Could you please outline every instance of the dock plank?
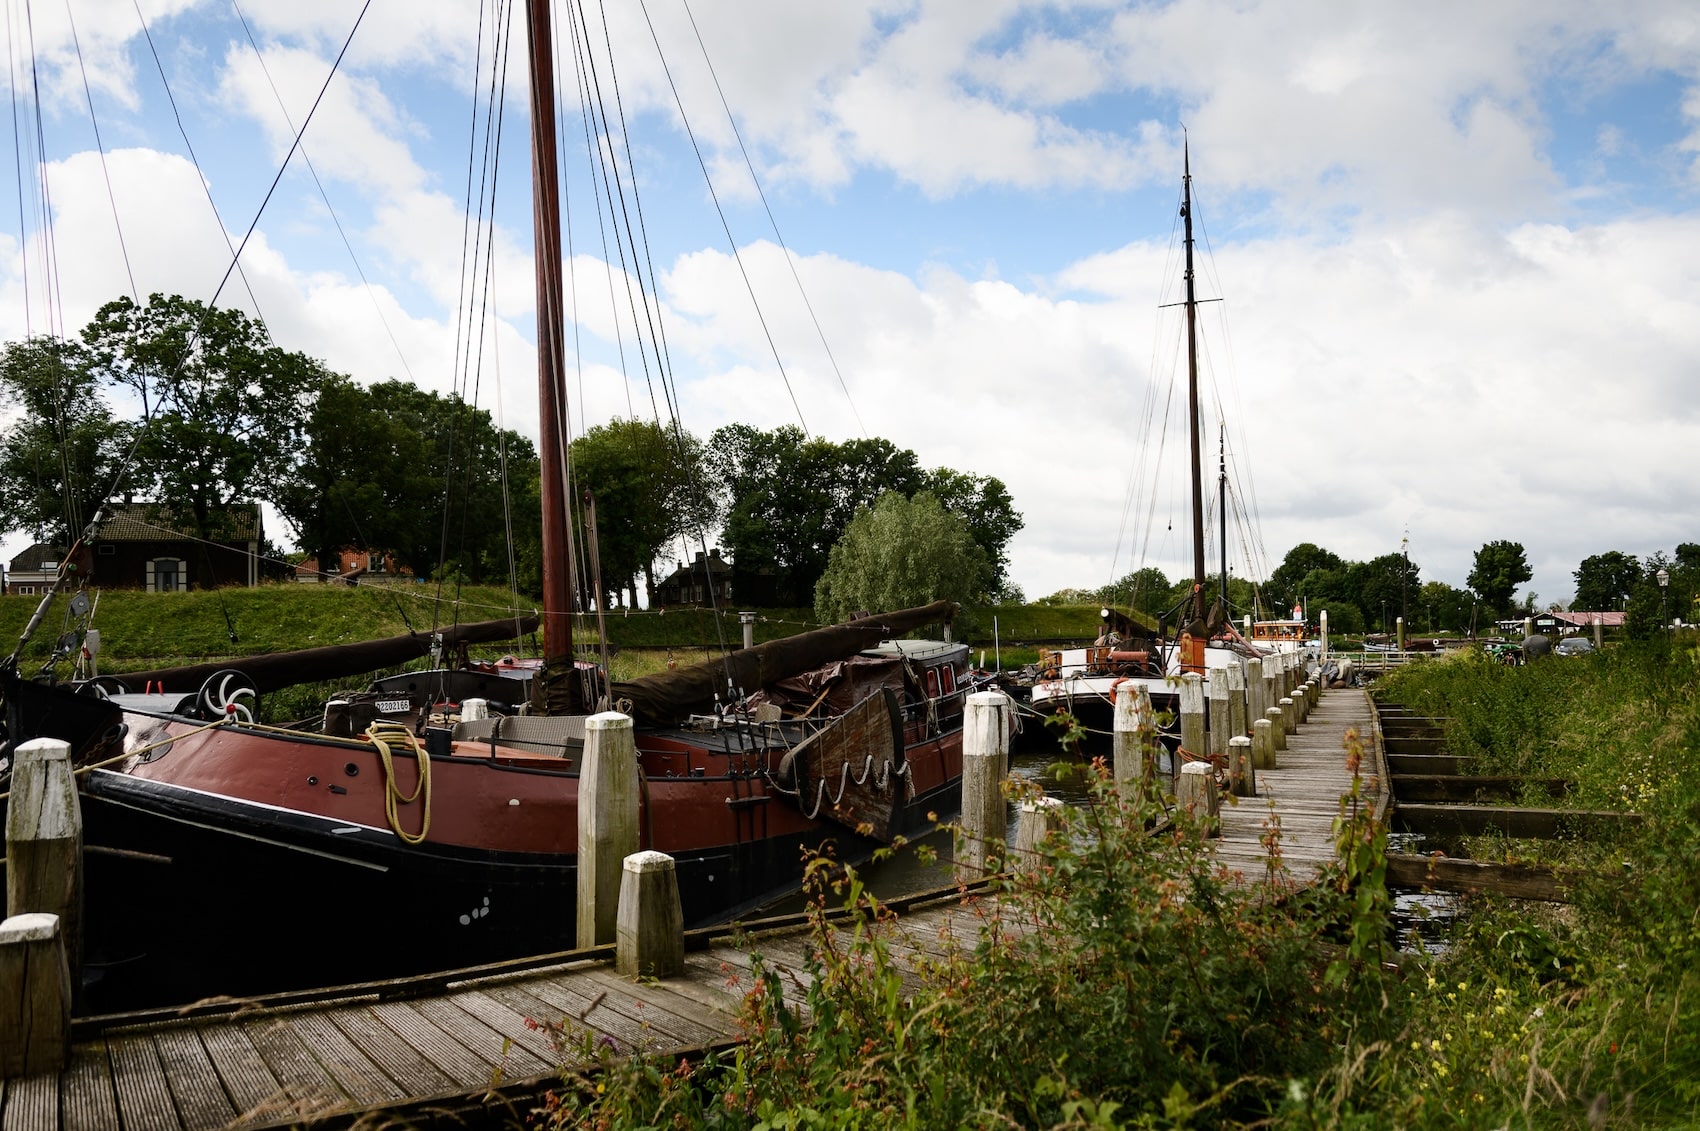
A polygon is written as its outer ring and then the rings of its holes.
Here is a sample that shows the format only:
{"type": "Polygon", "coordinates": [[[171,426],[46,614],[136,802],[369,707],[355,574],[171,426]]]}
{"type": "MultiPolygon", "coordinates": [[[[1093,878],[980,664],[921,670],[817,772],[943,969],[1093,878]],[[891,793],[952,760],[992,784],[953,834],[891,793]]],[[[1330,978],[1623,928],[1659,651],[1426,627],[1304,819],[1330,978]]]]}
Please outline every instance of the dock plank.
{"type": "Polygon", "coordinates": [[[716,1041],[724,1035],[723,1031],[700,1024],[683,1015],[668,1011],[642,992],[641,984],[606,970],[587,971],[589,980],[603,988],[608,994],[602,1005],[622,1013],[645,1030],[653,1032],[662,1038],[683,1046],[703,1045],[716,1041]]]}
{"type": "Polygon", "coordinates": [[[119,1116],[110,1062],[104,1045],[85,1045],[75,1045],[60,1084],[60,1103],[61,1125],[68,1131],[106,1131],[119,1125],[119,1116]]]}
{"type": "Polygon", "coordinates": [[[186,1131],[223,1127],[234,1120],[236,1112],[225,1092],[197,1032],[191,1027],[175,1027],[157,1031],[154,1037],[167,1081],[186,1131]]]}
{"type": "Polygon", "coordinates": [[[263,1058],[239,1025],[232,1023],[208,1025],[201,1030],[202,1040],[212,1064],[236,1111],[234,1122],[240,1124],[258,1123],[292,1114],[303,1114],[283,1086],[267,1067],[263,1058]]]}
{"type": "Polygon", "coordinates": [[[10,1080],[4,1099],[4,1118],[0,1125],[6,1131],[55,1131],[60,1126],[59,1113],[59,1088],[58,1073],[44,1072],[10,1080]]]}
{"type": "Polygon", "coordinates": [[[526,1025],[526,1015],[491,996],[483,989],[461,991],[449,999],[456,1005],[486,1025],[496,1033],[528,1051],[551,1067],[558,1065],[561,1059],[554,1042],[543,1028],[526,1025]]]}
{"type": "Polygon", "coordinates": [[[111,1038],[108,1043],[121,1122],[126,1131],[179,1131],[182,1127],[153,1038],[145,1032],[111,1038]]]}
{"type": "Polygon", "coordinates": [[[283,1020],[305,1048],[324,1069],[343,1093],[353,1100],[364,1103],[375,1103],[402,1098],[406,1094],[347,1038],[322,1011],[305,1010],[284,1015],[283,1020]]]}
{"type": "Polygon", "coordinates": [[[472,1054],[404,1002],[377,1003],[370,1008],[374,1016],[430,1061],[460,1087],[468,1088],[489,1084],[492,1076],[492,1063],[472,1054]]]}
{"type": "Polygon", "coordinates": [[[449,1090],[454,1082],[387,1027],[381,1023],[363,1006],[332,1011],[328,1016],[339,1029],[409,1095],[430,1095],[449,1090]]]}
{"type": "Polygon", "coordinates": [[[341,1105],[345,1097],[336,1083],[281,1017],[253,1020],[239,1025],[242,1035],[248,1039],[298,1112],[324,1111],[341,1105]]]}
{"type": "Polygon", "coordinates": [[[455,1041],[470,1054],[483,1060],[487,1065],[485,1079],[493,1083],[499,1070],[502,1077],[530,1076],[549,1071],[555,1067],[555,1062],[536,1055],[522,1045],[506,1038],[502,1032],[488,1025],[461,1007],[454,998],[424,998],[408,1003],[422,1016],[455,1041]]]}

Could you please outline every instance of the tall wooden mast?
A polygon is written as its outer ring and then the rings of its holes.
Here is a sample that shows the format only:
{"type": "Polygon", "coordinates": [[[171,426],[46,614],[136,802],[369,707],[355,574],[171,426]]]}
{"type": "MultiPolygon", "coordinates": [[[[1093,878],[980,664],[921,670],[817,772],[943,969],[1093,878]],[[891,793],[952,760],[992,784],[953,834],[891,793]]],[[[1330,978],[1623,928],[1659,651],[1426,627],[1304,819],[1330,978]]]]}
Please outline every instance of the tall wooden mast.
{"type": "Polygon", "coordinates": [[[572,554],[564,439],[567,425],[563,360],[565,352],[561,270],[561,248],[550,0],[527,0],[529,52],[530,108],[539,408],[542,526],[542,630],[544,660],[571,660],[572,554]]]}
{"type": "Polygon", "coordinates": [[[1193,230],[1191,213],[1189,152],[1183,147],[1183,200],[1182,215],[1184,227],[1185,267],[1184,279],[1187,338],[1188,394],[1194,562],[1192,616],[1202,626],[1206,619],[1205,578],[1205,553],[1201,461],[1201,429],[1198,378],[1195,283],[1193,257],[1193,230]]]}

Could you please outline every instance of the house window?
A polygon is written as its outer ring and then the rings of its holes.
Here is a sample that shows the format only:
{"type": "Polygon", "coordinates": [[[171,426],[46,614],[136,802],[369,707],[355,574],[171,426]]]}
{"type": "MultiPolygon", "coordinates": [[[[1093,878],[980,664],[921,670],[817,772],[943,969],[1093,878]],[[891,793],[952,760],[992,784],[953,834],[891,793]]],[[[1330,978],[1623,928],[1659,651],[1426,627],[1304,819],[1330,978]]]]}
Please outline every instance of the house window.
{"type": "Polygon", "coordinates": [[[97,546],[97,554],[101,556],[115,556],[117,552],[117,548],[115,544],[107,543],[102,543],[97,546]]]}
{"type": "Polygon", "coordinates": [[[15,590],[18,595],[33,595],[35,592],[35,586],[31,585],[18,585],[15,590]]]}
{"type": "Polygon", "coordinates": [[[186,562],[180,559],[170,558],[151,559],[147,564],[147,590],[151,592],[175,592],[187,589],[186,562]]]}

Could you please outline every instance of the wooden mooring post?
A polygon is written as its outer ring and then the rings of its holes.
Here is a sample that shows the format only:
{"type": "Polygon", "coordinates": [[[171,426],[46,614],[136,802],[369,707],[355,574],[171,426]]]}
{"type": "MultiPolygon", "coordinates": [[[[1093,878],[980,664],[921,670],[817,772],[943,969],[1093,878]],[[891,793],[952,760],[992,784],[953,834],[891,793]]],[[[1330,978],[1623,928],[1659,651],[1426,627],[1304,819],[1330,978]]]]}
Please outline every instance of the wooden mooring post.
{"type": "Polygon", "coordinates": [[[1246,718],[1248,727],[1255,720],[1263,718],[1268,705],[1265,698],[1266,685],[1264,659],[1253,658],[1248,660],[1245,665],[1246,718]]]}
{"type": "Polygon", "coordinates": [[[1238,662],[1229,665],[1226,670],[1229,702],[1229,724],[1228,729],[1230,736],[1247,736],[1249,723],[1245,671],[1238,662]]]}
{"type": "Polygon", "coordinates": [[[73,993],[80,975],[82,907],[82,816],[67,742],[42,738],[25,743],[16,749],[6,820],[6,918],[0,924],[0,1078],[61,1068],[66,1061],[73,993]]]}
{"type": "Polygon", "coordinates": [[[963,735],[962,844],[956,858],[956,876],[959,881],[975,881],[998,868],[1007,812],[1002,786],[1007,773],[1010,699],[1001,692],[977,692],[966,698],[963,735]]]}
{"type": "Polygon", "coordinates": [[[658,851],[639,851],[623,858],[616,931],[616,971],[623,976],[665,978],[683,974],[685,966],[684,925],[674,857],[658,851]]]}
{"type": "Polygon", "coordinates": [[[1125,803],[1134,799],[1136,790],[1155,787],[1159,778],[1152,706],[1148,692],[1142,685],[1133,691],[1122,690],[1116,698],[1113,731],[1113,754],[1112,769],[1119,796],[1125,803]]]}
{"type": "Polygon", "coordinates": [[[1277,768],[1275,751],[1272,732],[1273,725],[1270,719],[1266,717],[1254,721],[1252,727],[1252,757],[1254,769],[1273,770],[1277,768]]]}
{"type": "Polygon", "coordinates": [[[1061,799],[1050,797],[1040,797],[1020,803],[1019,807],[1016,842],[1011,861],[1023,871],[1035,871],[1042,867],[1045,859],[1043,844],[1048,836],[1062,826],[1064,803],[1061,799]]]}
{"type": "Polygon", "coordinates": [[[1238,734],[1229,741],[1228,763],[1230,791],[1233,795],[1244,797],[1256,795],[1255,765],[1252,749],[1253,739],[1238,734]]]}
{"type": "Polygon", "coordinates": [[[1220,835],[1219,809],[1220,805],[1212,767],[1206,762],[1188,762],[1183,765],[1177,779],[1176,796],[1176,807],[1189,813],[1202,822],[1204,834],[1211,839],[1220,835]]]}
{"type": "Polygon", "coordinates": [[[1182,748],[1198,757],[1207,753],[1206,734],[1204,680],[1198,673],[1186,673],[1181,678],[1180,694],[1179,698],[1181,743],[1182,748]]]}
{"type": "Polygon", "coordinates": [[[639,850],[639,779],[632,718],[617,712],[603,712],[588,717],[579,779],[576,937],[580,947],[616,943],[618,913],[625,858],[639,850]]]}
{"type": "Polygon", "coordinates": [[[1207,682],[1208,709],[1209,750],[1212,755],[1226,756],[1231,735],[1230,712],[1230,698],[1225,669],[1219,669],[1207,682]]]}
{"type": "Polygon", "coordinates": [[[1286,733],[1285,716],[1283,710],[1280,706],[1270,706],[1266,712],[1266,719],[1270,723],[1271,747],[1277,753],[1286,749],[1286,733]]]}

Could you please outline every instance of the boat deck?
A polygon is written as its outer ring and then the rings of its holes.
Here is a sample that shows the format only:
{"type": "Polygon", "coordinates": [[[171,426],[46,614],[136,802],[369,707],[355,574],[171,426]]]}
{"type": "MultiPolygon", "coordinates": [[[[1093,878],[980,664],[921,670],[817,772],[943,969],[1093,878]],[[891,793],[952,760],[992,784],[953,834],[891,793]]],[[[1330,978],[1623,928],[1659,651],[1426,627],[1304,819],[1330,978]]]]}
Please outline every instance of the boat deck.
{"type": "MultiPolygon", "coordinates": [[[[80,1020],[68,1068],[0,1083],[0,1125],[7,1131],[206,1128],[406,1123],[520,1120],[563,1063],[581,1063],[605,1048],[617,1055],[648,1051],[672,1057],[737,1040],[739,1005],[751,985],[750,956],[725,933],[692,932],[684,977],[635,983],[612,973],[611,947],[469,971],[274,997],[259,1003],[210,1002],[184,1010],[80,1020]]],[[[1253,884],[1265,877],[1264,822],[1279,815],[1283,861],[1295,882],[1308,882],[1333,854],[1332,823],[1349,782],[1343,748],[1345,732],[1355,726],[1365,738],[1365,781],[1380,762],[1378,733],[1367,693],[1339,690],[1325,694],[1279,758],[1281,769],[1258,774],[1258,797],[1223,806],[1223,833],[1215,853],[1253,884]]],[[[973,945],[985,916],[999,913],[991,899],[952,893],[942,900],[897,901],[905,948],[936,955],[955,943],[973,945]]],[[[754,936],[754,947],[799,992],[806,977],[805,929],[795,926],[754,936]]]]}

